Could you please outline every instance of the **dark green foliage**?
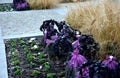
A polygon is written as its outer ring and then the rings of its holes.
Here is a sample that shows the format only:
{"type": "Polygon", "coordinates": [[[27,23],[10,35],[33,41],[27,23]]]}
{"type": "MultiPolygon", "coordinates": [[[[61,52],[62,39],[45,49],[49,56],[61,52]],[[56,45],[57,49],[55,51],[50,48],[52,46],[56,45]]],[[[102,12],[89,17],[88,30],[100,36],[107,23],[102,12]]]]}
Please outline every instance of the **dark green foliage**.
{"type": "Polygon", "coordinates": [[[14,11],[13,7],[12,9],[12,4],[0,4],[0,11],[2,12],[6,11],[4,12],[14,11]]]}
{"type": "Polygon", "coordinates": [[[31,62],[36,58],[30,53],[28,53],[27,55],[27,59],[30,63],[31,62]]]}
{"type": "Polygon", "coordinates": [[[54,78],[55,73],[48,73],[47,76],[47,78],[54,78]]]}
{"type": "Polygon", "coordinates": [[[50,63],[48,62],[45,62],[43,65],[43,67],[47,72],[50,68],[50,63]]]}
{"type": "Polygon", "coordinates": [[[17,75],[21,75],[22,73],[19,66],[16,66],[14,70],[14,74],[17,75]]]}
{"type": "Polygon", "coordinates": [[[37,70],[33,70],[32,74],[35,75],[39,75],[40,73],[41,72],[37,70]]]}

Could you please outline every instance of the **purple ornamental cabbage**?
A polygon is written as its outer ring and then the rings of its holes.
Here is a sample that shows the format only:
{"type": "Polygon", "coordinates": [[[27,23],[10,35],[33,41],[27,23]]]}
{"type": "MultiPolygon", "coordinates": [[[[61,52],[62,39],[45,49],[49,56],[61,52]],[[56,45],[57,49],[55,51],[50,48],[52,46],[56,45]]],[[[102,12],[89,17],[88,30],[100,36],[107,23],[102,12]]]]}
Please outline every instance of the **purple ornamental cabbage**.
{"type": "Polygon", "coordinates": [[[107,55],[106,60],[105,59],[102,63],[108,67],[108,68],[112,69],[116,69],[117,65],[118,67],[118,62],[114,61],[116,60],[116,58],[112,56],[108,56],[107,55]]]}
{"type": "Polygon", "coordinates": [[[26,10],[30,9],[29,6],[29,4],[25,1],[27,0],[13,0],[13,7],[14,9],[19,11],[22,10],[26,10]]]}
{"type": "Polygon", "coordinates": [[[79,54],[79,51],[77,47],[72,54],[72,57],[70,61],[69,60],[69,64],[71,68],[75,68],[80,66],[86,62],[87,61],[85,57],[79,54]]]}

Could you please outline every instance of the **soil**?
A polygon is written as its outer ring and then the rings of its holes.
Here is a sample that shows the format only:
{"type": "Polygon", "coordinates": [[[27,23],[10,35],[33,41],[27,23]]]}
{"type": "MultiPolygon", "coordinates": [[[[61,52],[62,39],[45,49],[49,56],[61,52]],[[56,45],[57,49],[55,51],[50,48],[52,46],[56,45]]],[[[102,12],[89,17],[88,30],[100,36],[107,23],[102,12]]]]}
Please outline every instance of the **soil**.
{"type": "Polygon", "coordinates": [[[43,41],[43,37],[41,36],[34,36],[36,37],[15,38],[17,39],[8,39],[4,41],[5,43],[6,50],[6,54],[8,70],[8,74],[9,78],[64,78],[65,76],[65,64],[64,62],[56,63],[55,61],[49,60],[48,56],[45,52],[44,54],[45,45],[43,41]],[[33,49],[33,47],[34,45],[36,45],[39,47],[35,49],[33,49]],[[30,42],[30,40],[31,38],[35,38],[36,39],[31,41],[33,42],[30,42]],[[40,54],[43,54],[42,58],[38,55],[40,54]],[[28,55],[31,54],[33,58],[30,58],[32,57],[28,55]],[[14,61],[17,60],[16,59],[20,61],[18,62],[14,61]],[[44,61],[39,61],[42,60],[44,61]]]}

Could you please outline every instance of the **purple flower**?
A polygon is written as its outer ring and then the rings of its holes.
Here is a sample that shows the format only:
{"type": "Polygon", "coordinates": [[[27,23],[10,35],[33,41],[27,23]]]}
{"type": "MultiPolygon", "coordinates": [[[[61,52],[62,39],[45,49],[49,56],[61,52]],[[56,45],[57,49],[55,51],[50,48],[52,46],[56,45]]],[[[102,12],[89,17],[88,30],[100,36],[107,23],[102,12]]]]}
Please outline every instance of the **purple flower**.
{"type": "Polygon", "coordinates": [[[79,39],[80,37],[79,33],[77,36],[76,34],[76,38],[79,39]]]}
{"type": "Polygon", "coordinates": [[[72,45],[74,49],[78,47],[80,45],[79,40],[77,40],[73,42],[72,45]]]}
{"type": "Polygon", "coordinates": [[[89,75],[89,67],[87,66],[84,68],[82,68],[82,78],[90,78],[89,75]]]}
{"type": "Polygon", "coordinates": [[[89,73],[89,68],[90,67],[86,66],[82,68],[81,67],[81,71],[76,72],[75,78],[90,78],[89,73]],[[79,73],[82,72],[82,74],[79,73]]]}
{"type": "Polygon", "coordinates": [[[25,10],[29,9],[29,4],[24,0],[13,0],[13,7],[17,10],[25,10]]]}
{"type": "Polygon", "coordinates": [[[80,78],[81,77],[80,72],[79,70],[76,74],[75,78],[80,78]]]}
{"type": "Polygon", "coordinates": [[[69,60],[69,65],[73,68],[79,67],[80,66],[87,61],[85,57],[79,54],[79,51],[77,47],[72,54],[72,57],[70,61],[69,60]]]}
{"type": "Polygon", "coordinates": [[[58,38],[58,36],[56,35],[52,36],[51,37],[52,40],[57,40],[58,38]]]}
{"type": "Polygon", "coordinates": [[[116,58],[112,56],[108,56],[107,55],[106,60],[105,59],[102,63],[108,67],[108,68],[112,69],[116,69],[117,65],[118,67],[118,62],[114,61],[116,60],[116,58]]]}
{"type": "Polygon", "coordinates": [[[24,3],[18,3],[17,7],[15,8],[19,9],[27,7],[27,3],[26,2],[24,3]]]}
{"type": "Polygon", "coordinates": [[[46,39],[46,44],[48,45],[53,42],[55,41],[48,39],[46,39]]]}

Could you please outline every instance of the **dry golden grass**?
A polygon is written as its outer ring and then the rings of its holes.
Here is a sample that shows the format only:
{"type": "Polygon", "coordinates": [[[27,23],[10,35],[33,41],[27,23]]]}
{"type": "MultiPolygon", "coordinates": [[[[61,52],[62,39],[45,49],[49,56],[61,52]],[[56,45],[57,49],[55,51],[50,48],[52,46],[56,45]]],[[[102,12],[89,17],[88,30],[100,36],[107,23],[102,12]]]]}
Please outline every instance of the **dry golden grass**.
{"type": "Polygon", "coordinates": [[[34,9],[47,9],[55,7],[59,4],[59,0],[27,0],[28,4],[29,3],[31,8],[34,9]]]}
{"type": "Polygon", "coordinates": [[[83,33],[92,34],[95,39],[100,45],[100,50],[99,55],[101,59],[104,59],[106,55],[110,53],[110,54],[115,55],[120,61],[120,11],[119,7],[115,4],[107,2],[107,3],[102,4],[97,6],[92,6],[80,7],[76,9],[72,9],[68,14],[66,18],[66,20],[71,26],[75,28],[80,29],[81,32],[83,33]]]}
{"type": "Polygon", "coordinates": [[[88,0],[61,0],[61,2],[79,2],[86,1],[88,0]]]}
{"type": "Polygon", "coordinates": [[[91,25],[96,24],[94,22],[96,22],[97,25],[98,21],[97,23],[96,21],[98,18],[103,16],[104,15],[105,15],[104,11],[104,7],[102,4],[97,6],[89,5],[84,7],[77,5],[79,6],[76,6],[80,8],[76,8],[76,7],[71,9],[67,16],[66,17],[66,21],[72,26],[76,28],[82,29],[80,30],[84,33],[86,33],[87,32],[88,34],[88,30],[90,33],[91,29],[90,30],[91,26],[91,25]]]}

